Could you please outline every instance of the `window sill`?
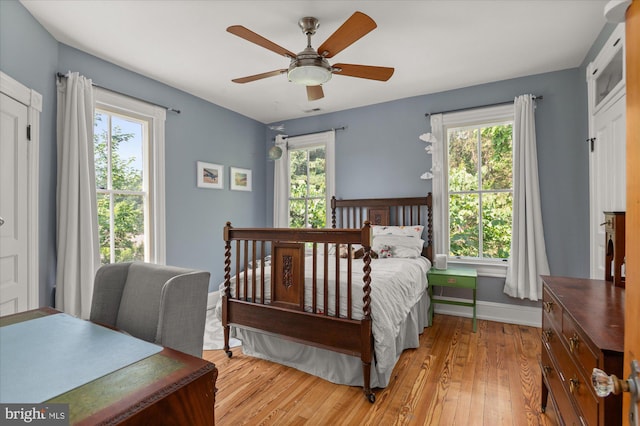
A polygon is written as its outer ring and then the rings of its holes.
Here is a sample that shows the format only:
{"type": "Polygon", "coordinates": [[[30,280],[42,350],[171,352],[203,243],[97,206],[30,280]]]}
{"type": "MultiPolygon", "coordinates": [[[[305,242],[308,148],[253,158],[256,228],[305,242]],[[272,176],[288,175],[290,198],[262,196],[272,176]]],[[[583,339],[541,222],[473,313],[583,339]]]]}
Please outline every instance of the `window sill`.
{"type": "Polygon", "coordinates": [[[499,262],[501,263],[493,262],[468,260],[456,259],[448,259],[448,265],[475,267],[479,276],[491,277],[500,278],[505,278],[507,269],[507,262],[499,262]]]}

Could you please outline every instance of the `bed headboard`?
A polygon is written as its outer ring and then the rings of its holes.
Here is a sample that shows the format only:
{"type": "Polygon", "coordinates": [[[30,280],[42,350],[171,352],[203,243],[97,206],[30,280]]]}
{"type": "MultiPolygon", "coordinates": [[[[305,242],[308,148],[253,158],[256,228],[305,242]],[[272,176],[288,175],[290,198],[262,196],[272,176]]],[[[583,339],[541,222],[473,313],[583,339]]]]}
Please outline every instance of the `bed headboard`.
{"type": "Polygon", "coordinates": [[[426,197],[385,198],[369,199],[357,199],[345,200],[332,197],[331,202],[331,221],[332,228],[359,228],[363,226],[365,221],[369,221],[372,225],[408,226],[415,225],[424,225],[426,234],[426,245],[423,250],[423,255],[433,262],[433,226],[432,203],[432,194],[428,193],[426,197]]]}

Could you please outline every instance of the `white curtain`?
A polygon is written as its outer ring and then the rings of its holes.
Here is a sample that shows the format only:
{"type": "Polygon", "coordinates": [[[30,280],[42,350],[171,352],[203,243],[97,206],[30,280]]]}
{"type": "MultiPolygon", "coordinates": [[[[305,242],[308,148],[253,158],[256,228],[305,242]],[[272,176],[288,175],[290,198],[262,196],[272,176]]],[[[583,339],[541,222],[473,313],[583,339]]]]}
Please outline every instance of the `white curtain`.
{"type": "Polygon", "coordinates": [[[521,95],[515,99],[514,107],[513,146],[514,173],[513,202],[513,218],[511,251],[505,284],[504,292],[512,297],[525,298],[535,301],[542,297],[542,286],[540,275],[549,274],[549,267],[546,253],[541,212],[538,174],[535,123],[535,98],[531,95],[521,95]]]}
{"type": "MultiPolygon", "coordinates": [[[[444,230],[444,219],[448,210],[448,201],[444,196],[446,193],[445,182],[443,174],[444,167],[446,144],[443,128],[443,114],[435,114],[430,116],[431,133],[437,141],[432,143],[432,167],[431,171],[433,175],[432,186],[433,227],[437,230],[444,230]]],[[[436,254],[447,254],[445,238],[448,238],[448,233],[442,232],[435,232],[434,239],[434,248],[436,254]]]]}
{"type": "Polygon", "coordinates": [[[273,226],[276,228],[289,228],[289,183],[288,156],[287,135],[277,135],[275,138],[275,144],[282,149],[282,156],[274,162],[274,177],[273,226]]]}
{"type": "Polygon", "coordinates": [[[56,287],[56,308],[65,312],[85,319],[89,317],[95,273],[99,265],[99,251],[93,144],[94,100],[92,81],[76,73],[69,73],[68,77],[59,79],[57,103],[57,264],[56,287]]]}

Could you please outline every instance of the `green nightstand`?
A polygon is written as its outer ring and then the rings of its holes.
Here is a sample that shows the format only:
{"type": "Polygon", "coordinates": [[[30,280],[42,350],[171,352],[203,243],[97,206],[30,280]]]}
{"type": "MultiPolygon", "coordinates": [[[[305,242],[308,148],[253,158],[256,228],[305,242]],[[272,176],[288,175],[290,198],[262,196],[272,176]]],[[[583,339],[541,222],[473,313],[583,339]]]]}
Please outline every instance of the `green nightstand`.
{"type": "Polygon", "coordinates": [[[428,273],[428,290],[431,301],[429,312],[429,323],[432,324],[435,303],[472,307],[473,309],[473,332],[477,331],[476,316],[476,300],[477,278],[477,270],[469,268],[448,268],[443,270],[432,268],[428,273]],[[433,286],[464,288],[472,289],[473,293],[473,302],[464,302],[439,299],[433,297],[433,286]]]}

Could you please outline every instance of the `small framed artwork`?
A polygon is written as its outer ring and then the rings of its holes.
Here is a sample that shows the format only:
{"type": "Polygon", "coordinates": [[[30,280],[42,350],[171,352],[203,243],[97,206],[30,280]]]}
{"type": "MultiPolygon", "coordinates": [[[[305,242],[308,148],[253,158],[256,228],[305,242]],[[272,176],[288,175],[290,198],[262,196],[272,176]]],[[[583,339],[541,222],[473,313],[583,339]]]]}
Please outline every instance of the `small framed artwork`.
{"type": "Polygon", "coordinates": [[[231,190],[252,191],[252,173],[250,169],[245,169],[233,167],[230,167],[230,186],[231,190]]]}
{"type": "Polygon", "coordinates": [[[197,161],[197,186],[201,188],[222,189],[224,188],[224,166],[221,165],[197,161]]]}

